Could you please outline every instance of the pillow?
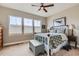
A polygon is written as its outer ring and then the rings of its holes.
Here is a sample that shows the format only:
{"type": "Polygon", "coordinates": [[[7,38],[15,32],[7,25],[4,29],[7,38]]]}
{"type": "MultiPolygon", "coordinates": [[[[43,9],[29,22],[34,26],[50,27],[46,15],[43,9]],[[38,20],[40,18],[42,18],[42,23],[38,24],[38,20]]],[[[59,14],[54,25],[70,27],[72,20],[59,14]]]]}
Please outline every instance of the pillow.
{"type": "Polygon", "coordinates": [[[60,27],[57,28],[57,33],[64,33],[65,32],[65,28],[60,26],[60,27]]]}

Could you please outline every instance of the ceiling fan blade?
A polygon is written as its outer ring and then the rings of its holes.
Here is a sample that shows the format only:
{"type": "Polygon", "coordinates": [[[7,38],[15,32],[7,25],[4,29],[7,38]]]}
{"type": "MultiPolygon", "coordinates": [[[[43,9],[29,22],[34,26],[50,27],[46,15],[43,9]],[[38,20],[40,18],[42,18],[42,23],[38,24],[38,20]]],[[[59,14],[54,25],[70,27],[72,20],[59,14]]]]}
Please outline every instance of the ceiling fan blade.
{"type": "Polygon", "coordinates": [[[44,8],[42,9],[46,12],[48,11],[44,8]]]}
{"type": "Polygon", "coordinates": [[[54,4],[50,4],[50,5],[43,6],[46,7],[50,7],[54,6],[54,4]]]}
{"type": "Polygon", "coordinates": [[[31,5],[33,6],[40,7],[37,5],[31,5]]]}

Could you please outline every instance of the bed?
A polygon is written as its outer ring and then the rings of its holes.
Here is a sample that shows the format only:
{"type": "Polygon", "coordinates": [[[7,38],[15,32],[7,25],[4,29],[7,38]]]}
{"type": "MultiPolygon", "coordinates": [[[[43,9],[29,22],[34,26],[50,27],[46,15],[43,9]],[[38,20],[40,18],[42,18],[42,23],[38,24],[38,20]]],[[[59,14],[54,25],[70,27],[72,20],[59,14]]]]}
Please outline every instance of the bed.
{"type": "MultiPolygon", "coordinates": [[[[68,27],[67,26],[55,26],[51,28],[50,32],[47,33],[37,33],[37,34],[34,34],[34,40],[33,41],[36,42],[39,41],[41,44],[43,44],[43,45],[41,45],[41,46],[40,45],[36,46],[39,47],[40,46],[41,47],[41,49],[38,49],[39,50],[41,51],[39,53],[44,50],[43,49],[46,51],[47,55],[49,56],[49,55],[52,55],[57,52],[64,46],[68,43],[67,35],[68,35],[68,27]],[[42,48],[41,46],[44,46],[44,48],[42,48]],[[42,50],[41,49],[42,49],[42,50]]],[[[34,45],[37,45],[36,44],[30,41],[30,43],[32,43],[32,46],[30,45],[31,49],[34,45]]],[[[37,49],[36,47],[33,48],[37,49]]],[[[35,54],[37,54],[37,52],[35,54]]],[[[35,50],[34,50],[35,51],[35,50]]]]}

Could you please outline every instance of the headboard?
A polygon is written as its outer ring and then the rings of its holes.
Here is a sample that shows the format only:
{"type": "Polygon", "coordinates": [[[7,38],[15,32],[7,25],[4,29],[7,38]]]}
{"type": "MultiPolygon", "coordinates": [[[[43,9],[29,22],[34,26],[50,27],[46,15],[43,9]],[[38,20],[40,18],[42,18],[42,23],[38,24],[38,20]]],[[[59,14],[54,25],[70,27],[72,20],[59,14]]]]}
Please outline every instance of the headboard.
{"type": "Polygon", "coordinates": [[[64,25],[62,26],[52,26],[49,31],[49,32],[56,33],[63,33],[67,35],[68,35],[68,25],[64,25]]]}

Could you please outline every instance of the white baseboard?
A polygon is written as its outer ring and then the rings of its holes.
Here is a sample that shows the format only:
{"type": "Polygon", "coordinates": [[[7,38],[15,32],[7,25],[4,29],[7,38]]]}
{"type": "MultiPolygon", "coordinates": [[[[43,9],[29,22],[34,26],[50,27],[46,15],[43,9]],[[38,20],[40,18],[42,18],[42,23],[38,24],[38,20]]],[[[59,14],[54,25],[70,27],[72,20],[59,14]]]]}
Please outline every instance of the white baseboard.
{"type": "MultiPolygon", "coordinates": [[[[23,40],[25,41],[20,41],[16,42],[6,43],[3,45],[4,47],[7,46],[18,44],[22,43],[26,43],[30,41],[28,40],[23,40]]],[[[71,44],[71,46],[74,46],[74,44],[71,44]]],[[[76,46],[79,48],[79,45],[76,46]]]]}
{"type": "Polygon", "coordinates": [[[25,43],[29,42],[29,40],[26,40],[22,41],[14,42],[8,43],[6,43],[2,46],[8,46],[16,44],[25,43]]]}

